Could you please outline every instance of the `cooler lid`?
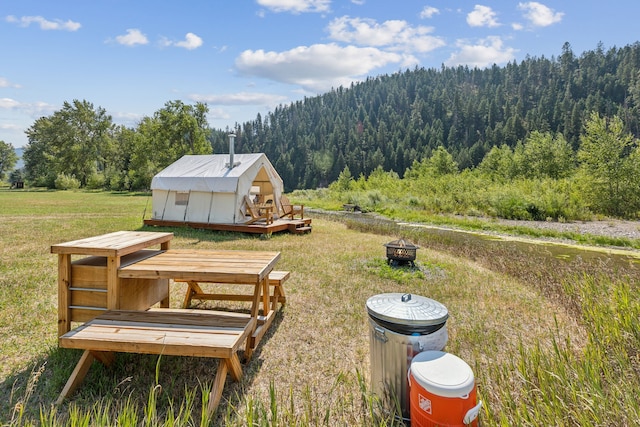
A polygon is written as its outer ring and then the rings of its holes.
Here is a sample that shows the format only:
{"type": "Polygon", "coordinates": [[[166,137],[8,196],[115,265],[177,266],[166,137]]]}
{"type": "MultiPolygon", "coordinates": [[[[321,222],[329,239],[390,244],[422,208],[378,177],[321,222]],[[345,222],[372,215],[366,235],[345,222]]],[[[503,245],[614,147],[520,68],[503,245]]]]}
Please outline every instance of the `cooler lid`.
{"type": "Polygon", "coordinates": [[[423,388],[427,391],[438,396],[452,398],[458,398],[465,397],[475,388],[474,376],[473,372],[467,363],[458,357],[449,353],[438,351],[426,351],[417,354],[412,360],[410,370],[414,380],[423,388]]]}
{"type": "Polygon", "coordinates": [[[414,326],[427,326],[440,324],[445,322],[448,317],[448,311],[446,307],[437,301],[417,295],[397,293],[387,293],[373,296],[368,299],[366,303],[367,310],[370,316],[377,319],[394,324],[414,326]]]}

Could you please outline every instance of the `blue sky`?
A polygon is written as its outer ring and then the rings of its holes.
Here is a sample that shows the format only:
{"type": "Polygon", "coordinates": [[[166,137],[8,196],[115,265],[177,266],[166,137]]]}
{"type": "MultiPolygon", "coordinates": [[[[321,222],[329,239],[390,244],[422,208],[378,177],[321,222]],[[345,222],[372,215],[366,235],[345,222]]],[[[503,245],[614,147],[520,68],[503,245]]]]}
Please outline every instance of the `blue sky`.
{"type": "Polygon", "coordinates": [[[373,76],[414,68],[463,65],[485,67],[523,60],[526,56],[550,58],[560,56],[563,44],[569,42],[575,55],[597,48],[600,41],[606,49],[636,43],[640,1],[630,0],[609,3],[590,0],[501,1],[333,0],[193,0],[189,1],[121,0],[1,0],[0,5],[0,140],[19,148],[28,142],[24,132],[38,117],[47,116],[60,109],[64,101],[85,100],[105,109],[118,124],[134,127],[143,116],[151,116],[168,101],[205,102],[210,107],[209,124],[218,129],[255,118],[283,105],[373,76]]]}

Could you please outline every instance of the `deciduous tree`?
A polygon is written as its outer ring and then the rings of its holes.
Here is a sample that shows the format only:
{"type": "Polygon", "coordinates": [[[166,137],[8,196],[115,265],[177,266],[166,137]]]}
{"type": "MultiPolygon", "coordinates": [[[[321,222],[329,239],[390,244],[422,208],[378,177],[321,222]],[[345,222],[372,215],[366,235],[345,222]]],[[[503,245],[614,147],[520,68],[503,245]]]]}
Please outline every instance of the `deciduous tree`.
{"type": "Polygon", "coordinates": [[[581,164],[582,178],[587,189],[586,195],[598,211],[617,216],[624,216],[636,211],[638,207],[629,202],[634,199],[633,194],[637,192],[637,184],[633,181],[636,174],[637,142],[630,133],[626,132],[622,120],[617,116],[610,118],[602,117],[594,111],[585,125],[585,133],[580,137],[581,144],[577,155],[581,164]]]}
{"type": "Polygon", "coordinates": [[[6,143],[0,139],[0,180],[3,180],[6,174],[13,169],[18,159],[12,144],[6,143]]]}
{"type": "Polygon", "coordinates": [[[27,176],[33,181],[51,186],[57,175],[62,174],[75,177],[83,187],[88,178],[98,172],[102,172],[109,161],[112,154],[112,138],[113,124],[111,116],[101,107],[94,108],[93,104],[87,101],[74,100],[72,103],[64,102],[62,110],[54,112],[51,116],[39,118],[26,132],[29,140],[24,153],[27,176]]]}

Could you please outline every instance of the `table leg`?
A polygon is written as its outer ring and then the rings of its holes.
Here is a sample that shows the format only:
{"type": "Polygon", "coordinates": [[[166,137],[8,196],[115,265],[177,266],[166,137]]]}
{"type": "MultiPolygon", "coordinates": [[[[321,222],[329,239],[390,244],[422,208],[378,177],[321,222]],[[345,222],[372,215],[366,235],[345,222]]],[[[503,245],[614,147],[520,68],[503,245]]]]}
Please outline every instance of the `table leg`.
{"type": "Polygon", "coordinates": [[[183,305],[183,308],[189,308],[193,297],[199,295],[203,295],[204,293],[197,282],[193,281],[186,282],[188,286],[183,305]]]}
{"type": "Polygon", "coordinates": [[[273,296],[271,299],[271,311],[276,311],[278,307],[278,303],[279,303],[281,297],[280,290],[281,285],[277,284],[278,285],[273,286],[273,296]]]}
{"type": "Polygon", "coordinates": [[[85,350],[64,387],[55,404],[59,405],[77,389],[84,379],[90,368],[93,361],[96,359],[107,366],[110,366],[116,356],[111,352],[85,350]]]}
{"type": "Polygon", "coordinates": [[[120,308],[120,280],[118,276],[118,269],[120,268],[121,260],[120,256],[109,256],[107,259],[107,308],[111,310],[116,310],[120,308]]]}
{"type": "Polygon", "coordinates": [[[94,357],[89,350],[85,350],[72,373],[58,398],[55,403],[58,405],[65,401],[63,400],[73,393],[82,382],[88,371],[94,359],[94,357]]]}
{"type": "Polygon", "coordinates": [[[213,415],[217,408],[221,399],[224,386],[228,370],[228,366],[225,360],[219,360],[217,371],[211,391],[209,398],[209,402],[207,407],[206,412],[209,418],[213,415]]]}
{"type": "Polygon", "coordinates": [[[262,287],[263,283],[259,281],[255,284],[253,297],[252,302],[251,313],[251,317],[257,320],[258,319],[259,311],[261,300],[262,287]]]}
{"type": "Polygon", "coordinates": [[[232,357],[228,359],[225,359],[225,363],[227,364],[229,371],[234,381],[240,381],[242,377],[242,367],[239,358],[235,352],[232,357]]]}
{"type": "Polygon", "coordinates": [[[268,276],[266,276],[262,281],[262,298],[263,316],[267,316],[269,312],[270,290],[269,292],[268,276]]]}

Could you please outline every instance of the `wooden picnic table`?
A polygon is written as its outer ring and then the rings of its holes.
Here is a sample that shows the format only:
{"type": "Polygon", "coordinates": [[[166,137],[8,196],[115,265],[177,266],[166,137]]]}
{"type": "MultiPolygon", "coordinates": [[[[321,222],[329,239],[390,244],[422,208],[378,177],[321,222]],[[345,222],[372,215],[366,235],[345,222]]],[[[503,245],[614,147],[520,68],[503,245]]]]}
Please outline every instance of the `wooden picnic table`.
{"type": "Polygon", "coordinates": [[[251,318],[256,320],[256,326],[251,335],[248,346],[245,350],[245,354],[248,358],[263,336],[275,317],[275,304],[270,304],[271,300],[268,282],[269,275],[280,258],[280,252],[245,251],[237,250],[194,250],[172,249],[121,268],[118,273],[120,278],[133,279],[170,279],[195,285],[201,282],[253,286],[253,296],[250,311],[251,318]],[[259,313],[262,305],[262,314],[259,313]]]}
{"type": "Polygon", "coordinates": [[[83,353],[58,399],[59,404],[76,389],[86,375],[94,358],[108,366],[113,361],[113,352],[124,352],[220,358],[207,410],[211,414],[219,403],[228,371],[235,380],[241,379],[242,371],[237,352],[243,343],[248,360],[275,317],[277,294],[271,297],[269,290],[269,276],[280,257],[280,252],[213,250],[173,250],[168,248],[173,233],[118,232],[51,246],[51,251],[59,255],[59,343],[61,347],[83,349],[83,353]],[[210,310],[169,309],[168,284],[170,280],[196,285],[202,282],[253,286],[250,313],[223,312],[210,310]],[[104,308],[74,318],[75,303],[98,300],[95,295],[86,296],[97,288],[106,295],[104,308]],[[73,330],[69,330],[70,321],[82,321],[87,322],[73,330]],[[148,288],[166,288],[167,293],[153,291],[150,298],[148,288]],[[89,255],[79,260],[71,261],[71,254],[89,255]],[[160,251],[146,249],[155,244],[161,244],[160,251]],[[150,308],[153,299],[161,303],[161,307],[150,308]],[[97,275],[94,270],[102,270],[97,275]]]}

